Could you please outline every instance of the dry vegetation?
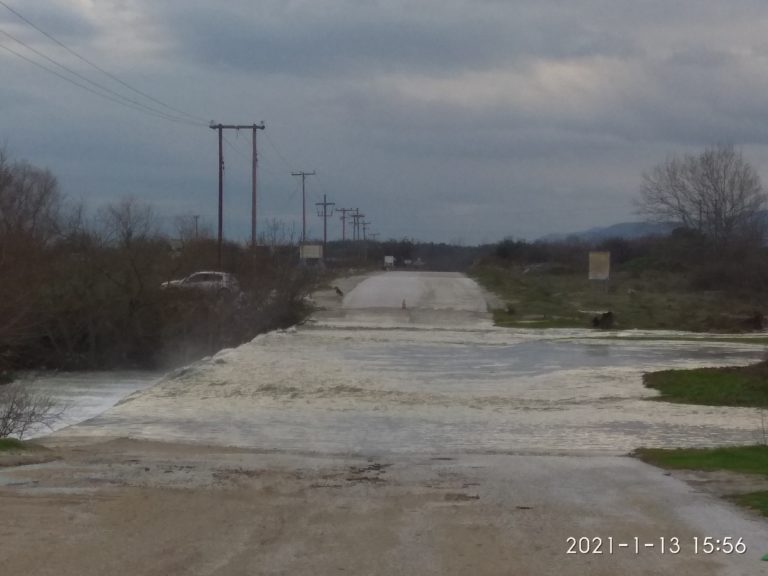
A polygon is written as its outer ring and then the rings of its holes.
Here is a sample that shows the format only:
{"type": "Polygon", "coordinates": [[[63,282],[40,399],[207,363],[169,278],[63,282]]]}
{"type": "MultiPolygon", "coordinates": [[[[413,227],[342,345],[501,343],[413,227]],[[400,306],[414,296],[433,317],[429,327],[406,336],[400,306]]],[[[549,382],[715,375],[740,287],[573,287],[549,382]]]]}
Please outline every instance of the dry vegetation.
{"type": "Polygon", "coordinates": [[[493,255],[486,257],[474,267],[473,274],[484,286],[500,295],[507,303],[507,307],[494,311],[498,325],[541,327],[588,327],[597,312],[613,311],[615,319],[614,328],[665,329],[724,332],[744,332],[761,328],[761,315],[768,313],[768,254],[762,245],[747,244],[735,246],[719,257],[706,239],[698,233],[682,229],[669,236],[636,240],[610,240],[592,244],[577,241],[543,244],[508,240],[498,245],[493,255]],[[594,249],[611,251],[612,264],[611,280],[607,282],[590,282],[587,278],[588,252],[594,249]]]}
{"type": "Polygon", "coordinates": [[[255,251],[231,243],[225,246],[224,269],[237,274],[244,292],[240,298],[222,298],[198,292],[161,290],[161,282],[200,270],[216,269],[216,244],[204,230],[198,234],[183,221],[173,242],[160,231],[150,207],[129,199],[104,207],[89,219],[83,207],[67,203],[59,191],[54,177],[47,171],[22,162],[13,162],[0,152],[0,374],[0,381],[13,370],[27,367],[70,368],[154,367],[187,361],[250,338],[264,330],[295,323],[305,314],[303,299],[315,278],[296,266],[294,251],[281,246],[255,251]]]}

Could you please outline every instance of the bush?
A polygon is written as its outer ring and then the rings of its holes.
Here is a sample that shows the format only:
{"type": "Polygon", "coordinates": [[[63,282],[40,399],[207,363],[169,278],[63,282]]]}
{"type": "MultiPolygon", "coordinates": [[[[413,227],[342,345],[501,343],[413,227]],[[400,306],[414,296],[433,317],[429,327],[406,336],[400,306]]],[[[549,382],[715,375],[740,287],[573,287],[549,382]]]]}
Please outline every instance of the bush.
{"type": "Polygon", "coordinates": [[[62,416],[62,410],[58,409],[53,399],[47,394],[31,392],[19,384],[10,384],[0,388],[0,438],[14,436],[21,440],[31,427],[42,425],[49,427],[62,416]]]}

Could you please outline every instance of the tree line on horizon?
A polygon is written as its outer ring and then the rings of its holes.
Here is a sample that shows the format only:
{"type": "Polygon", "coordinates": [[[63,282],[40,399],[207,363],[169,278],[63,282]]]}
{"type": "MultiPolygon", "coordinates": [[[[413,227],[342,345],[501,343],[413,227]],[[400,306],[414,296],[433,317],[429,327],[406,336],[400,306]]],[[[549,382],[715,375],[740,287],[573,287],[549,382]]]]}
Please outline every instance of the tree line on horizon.
{"type": "MultiPolygon", "coordinates": [[[[68,368],[154,367],[184,362],[240,342],[265,330],[298,322],[307,311],[303,299],[313,287],[317,276],[300,264],[288,229],[277,221],[270,223],[263,239],[272,249],[254,249],[229,241],[224,248],[224,268],[238,276],[245,296],[236,303],[219,301],[194,293],[170,293],[160,288],[162,282],[203,269],[216,269],[217,247],[209,232],[195,230],[187,220],[179,221],[174,239],[161,232],[151,206],[129,198],[103,207],[89,218],[83,205],[67,202],[50,171],[10,159],[0,152],[0,372],[23,368],[68,368]]],[[[380,268],[385,255],[394,255],[400,263],[422,261],[428,270],[466,271],[481,261],[523,265],[549,263],[552,270],[567,273],[586,273],[586,253],[592,249],[610,250],[614,266],[671,271],[685,275],[691,290],[757,291],[768,288],[765,217],[766,197],[756,170],[731,146],[716,146],[699,154],[671,158],[644,174],[637,207],[651,219],[681,223],[670,235],[631,240],[616,238],[593,242],[570,239],[556,242],[529,242],[510,238],[483,246],[461,246],[404,239],[361,243],[328,242],[327,265],[336,274],[355,267],[380,268]]]]}

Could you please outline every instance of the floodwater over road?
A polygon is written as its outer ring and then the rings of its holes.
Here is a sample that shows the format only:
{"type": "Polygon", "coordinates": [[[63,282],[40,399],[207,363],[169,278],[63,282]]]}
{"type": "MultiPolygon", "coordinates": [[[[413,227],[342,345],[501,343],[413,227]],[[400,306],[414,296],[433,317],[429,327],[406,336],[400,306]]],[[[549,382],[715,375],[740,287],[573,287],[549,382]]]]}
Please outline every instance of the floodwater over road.
{"type": "Polygon", "coordinates": [[[668,368],[747,364],[762,358],[765,349],[749,343],[727,343],[637,340],[583,330],[512,330],[493,327],[485,310],[487,296],[470,280],[458,274],[385,273],[343,284],[344,298],[331,291],[315,296],[323,309],[304,327],[269,334],[178,371],[151,388],[136,393],[94,419],[60,432],[58,436],[106,435],[199,442],[301,452],[374,454],[440,452],[591,452],[624,453],[638,446],[687,446],[753,442],[760,440],[761,420],[757,410],[677,405],[648,400],[657,394],[641,385],[642,372],[668,368]]]}
{"type": "Polygon", "coordinates": [[[161,373],[142,371],[98,371],[94,372],[44,372],[20,374],[20,379],[31,391],[44,393],[53,399],[58,409],[62,411],[62,417],[52,425],[51,429],[44,427],[35,428],[26,438],[32,438],[47,435],[53,430],[58,430],[97,416],[113,406],[124,397],[137,391],[145,389],[157,383],[162,377],[161,373]]]}

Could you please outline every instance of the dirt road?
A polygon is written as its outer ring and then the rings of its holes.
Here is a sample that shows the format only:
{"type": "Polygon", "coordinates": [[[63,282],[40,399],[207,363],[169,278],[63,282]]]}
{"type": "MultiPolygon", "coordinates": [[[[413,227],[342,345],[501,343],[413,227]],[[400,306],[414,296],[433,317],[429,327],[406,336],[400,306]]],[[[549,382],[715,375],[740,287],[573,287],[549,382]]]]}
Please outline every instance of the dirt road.
{"type": "Polygon", "coordinates": [[[759,560],[768,550],[766,521],[622,454],[638,445],[729,443],[754,440],[758,421],[751,411],[671,406],[650,402],[638,378],[644,368],[750,362],[762,352],[749,345],[661,344],[597,340],[582,331],[537,332],[494,330],[484,310],[487,294],[459,275],[389,273],[339,282],[343,297],[332,291],[315,296],[323,308],[305,328],[259,337],[254,342],[193,365],[92,420],[46,438],[48,463],[0,469],[0,574],[86,575],[91,574],[225,575],[254,574],[660,574],[747,575],[768,573],[768,563],[759,560]],[[745,553],[704,552],[704,537],[743,539],[745,553]]]}

